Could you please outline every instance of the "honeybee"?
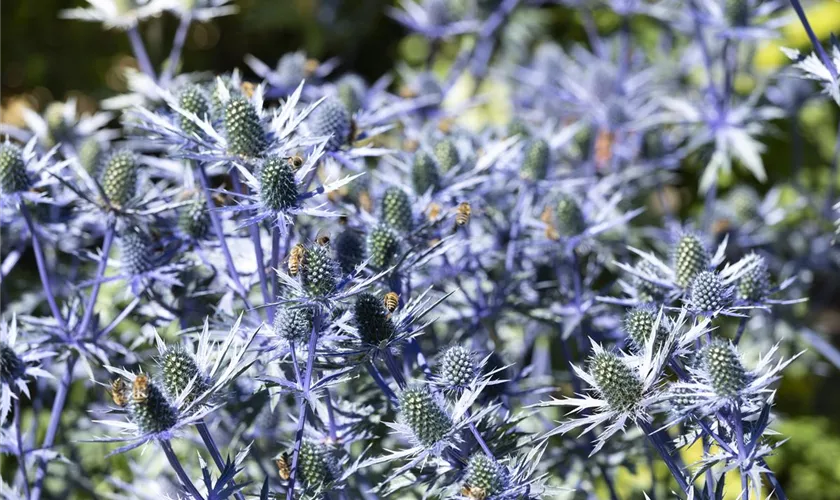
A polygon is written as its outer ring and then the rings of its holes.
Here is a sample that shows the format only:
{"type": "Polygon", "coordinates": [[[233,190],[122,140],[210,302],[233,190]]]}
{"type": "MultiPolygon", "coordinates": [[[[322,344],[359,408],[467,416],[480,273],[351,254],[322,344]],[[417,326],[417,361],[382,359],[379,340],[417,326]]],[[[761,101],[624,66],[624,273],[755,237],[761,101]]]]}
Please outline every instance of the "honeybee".
{"type": "Polygon", "coordinates": [[[596,165],[598,169],[602,169],[607,166],[612,158],[612,147],[614,140],[614,134],[608,130],[600,129],[596,138],[594,148],[594,156],[596,165]]]}
{"type": "Polygon", "coordinates": [[[559,234],[554,226],[550,224],[547,224],[545,230],[545,235],[549,240],[556,241],[560,239],[560,238],[559,234]]]}
{"type": "Polygon", "coordinates": [[[319,230],[316,236],[315,240],[317,244],[321,246],[325,246],[329,245],[330,241],[330,233],[326,231],[319,230]]]}
{"type": "Polygon", "coordinates": [[[144,402],[148,397],[148,392],[149,380],[147,375],[143,374],[138,374],[133,382],[132,391],[132,399],[136,402],[144,402]]]}
{"type": "Polygon", "coordinates": [[[454,124],[454,120],[451,118],[443,118],[438,124],[438,128],[441,132],[448,133],[450,132],[454,124]]]}
{"type": "Polygon", "coordinates": [[[405,98],[413,98],[418,96],[418,94],[415,90],[408,86],[404,86],[399,89],[399,93],[400,97],[405,98]]]}
{"type": "Polygon", "coordinates": [[[392,291],[386,294],[383,298],[384,304],[389,313],[395,311],[398,306],[399,302],[399,295],[392,291]]]}
{"type": "Polygon", "coordinates": [[[369,213],[373,213],[373,203],[372,199],[367,191],[364,191],[359,194],[358,198],[359,206],[365,211],[369,213]]]}
{"type": "Polygon", "coordinates": [[[546,224],[550,224],[553,216],[553,213],[551,207],[547,206],[546,206],[542,212],[540,216],[540,220],[546,224]]]}
{"type": "Polygon", "coordinates": [[[288,265],[289,273],[293,276],[297,275],[298,273],[304,257],[305,249],[304,245],[298,242],[291,250],[289,254],[288,261],[288,265]]]}
{"type": "Polygon", "coordinates": [[[280,457],[276,459],[276,463],[280,477],[284,480],[289,480],[291,473],[291,457],[285,452],[283,452],[280,457]]]}
{"type": "Polygon", "coordinates": [[[126,392],[126,387],[124,379],[120,378],[112,380],[110,387],[110,394],[115,404],[120,407],[124,407],[128,404],[128,400],[126,392]]]}
{"type": "Polygon", "coordinates": [[[242,82],[241,87],[241,89],[243,93],[247,98],[251,98],[252,97],[256,87],[255,86],[252,82],[242,82]]]}
{"type": "Polygon", "coordinates": [[[442,210],[441,206],[439,204],[432,202],[427,208],[428,217],[430,221],[434,221],[438,219],[442,210]]]}
{"type": "Polygon", "coordinates": [[[316,72],[320,64],[318,60],[313,58],[308,58],[305,63],[304,70],[306,76],[310,76],[316,72]]]}
{"type": "Polygon", "coordinates": [[[455,222],[456,227],[462,227],[469,223],[471,215],[471,207],[470,203],[466,202],[461,202],[456,209],[455,222]]]}
{"type": "Polygon", "coordinates": [[[483,500],[487,498],[487,494],[484,488],[472,486],[467,485],[462,488],[461,494],[473,500],[483,500]]]}
{"type": "Polygon", "coordinates": [[[419,143],[417,140],[413,139],[405,139],[403,143],[403,149],[408,152],[415,152],[419,147],[419,143]]]}
{"type": "Polygon", "coordinates": [[[305,160],[300,154],[296,154],[288,158],[289,163],[290,163],[295,170],[296,170],[302,167],[305,162],[305,160]]]}

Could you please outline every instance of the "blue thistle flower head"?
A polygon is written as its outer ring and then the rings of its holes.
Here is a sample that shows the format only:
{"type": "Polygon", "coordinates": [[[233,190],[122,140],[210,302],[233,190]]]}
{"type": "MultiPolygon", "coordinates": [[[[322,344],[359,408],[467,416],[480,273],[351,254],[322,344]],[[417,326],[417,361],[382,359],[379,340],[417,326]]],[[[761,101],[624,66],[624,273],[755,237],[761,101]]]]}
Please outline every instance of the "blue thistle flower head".
{"type": "Polygon", "coordinates": [[[391,339],[396,332],[396,328],[387,310],[384,305],[383,300],[370,293],[362,293],[357,296],[353,312],[356,327],[361,340],[364,344],[376,346],[391,339]]]}
{"type": "Polygon", "coordinates": [[[130,402],[128,408],[131,419],[142,433],[159,433],[169,430],[177,424],[178,418],[178,411],[169,401],[156,383],[143,373],[134,378],[132,385],[130,402]]]}
{"type": "Polygon", "coordinates": [[[366,242],[367,254],[370,260],[370,264],[377,269],[382,269],[386,268],[394,263],[399,251],[399,235],[390,225],[384,224],[378,224],[368,233],[366,242]]]}
{"type": "Polygon", "coordinates": [[[607,402],[612,410],[619,412],[632,412],[642,400],[643,392],[643,385],[637,373],[617,354],[611,352],[603,351],[592,356],[589,361],[589,369],[596,384],[597,390],[607,402]]]}
{"type": "Polygon", "coordinates": [[[0,193],[7,194],[15,193],[27,190],[30,186],[30,181],[28,177],[22,151],[19,147],[8,142],[0,144],[0,193]]]}
{"type": "Polygon", "coordinates": [[[689,303],[692,309],[699,313],[708,313],[713,314],[720,311],[731,304],[733,297],[733,292],[732,287],[726,285],[720,275],[713,271],[702,271],[693,278],[689,293],[689,303]]]}
{"type": "Polygon", "coordinates": [[[467,464],[466,471],[462,483],[464,492],[471,498],[492,498],[496,495],[504,492],[509,476],[507,469],[501,464],[483,453],[476,453],[471,456],[467,464]]]}
{"type": "Polygon", "coordinates": [[[709,378],[710,384],[718,395],[722,397],[735,397],[749,384],[749,375],[742,362],[736,348],[730,342],[718,340],[711,343],[705,347],[701,353],[700,360],[702,368],[709,378]]]}
{"type": "Polygon", "coordinates": [[[365,259],[365,239],[364,234],[359,231],[352,228],[344,228],[335,239],[335,257],[342,271],[345,275],[354,272],[356,268],[362,264],[365,259]]]}
{"type": "Polygon", "coordinates": [[[689,287],[699,273],[706,270],[709,266],[711,258],[705,245],[697,234],[685,232],[679,238],[673,249],[673,262],[677,285],[684,288],[689,287]]]}
{"type": "Polygon", "coordinates": [[[347,108],[342,101],[334,97],[326,97],[312,113],[310,119],[310,128],[313,135],[318,136],[329,136],[330,138],[326,145],[326,151],[337,151],[343,146],[349,143],[352,139],[353,124],[351,115],[347,108]]]}
{"type": "Polygon", "coordinates": [[[113,152],[106,162],[102,175],[101,182],[104,194],[112,204],[119,207],[127,204],[137,193],[138,171],[137,157],[131,151],[124,149],[113,152]]]}
{"type": "Polygon", "coordinates": [[[229,100],[224,105],[224,128],[228,144],[228,150],[230,154],[253,158],[262,155],[267,143],[259,114],[252,103],[243,95],[231,95],[229,100]]]}
{"type": "Polygon", "coordinates": [[[411,231],[413,224],[412,204],[408,194],[399,187],[394,186],[388,188],[383,195],[380,204],[381,220],[398,231],[403,232],[411,231]]]}
{"type": "Polygon", "coordinates": [[[767,262],[765,258],[759,255],[753,253],[745,257],[753,262],[753,266],[749,267],[737,282],[737,293],[738,299],[753,303],[757,303],[766,299],[770,290],[770,276],[767,262]]]}
{"type": "Polygon", "coordinates": [[[440,399],[430,392],[428,387],[416,385],[407,387],[399,393],[398,397],[401,420],[410,429],[414,438],[418,443],[427,448],[433,448],[447,437],[454,426],[452,419],[440,399]]]}
{"type": "Polygon", "coordinates": [[[477,368],[473,353],[469,350],[459,345],[454,345],[445,350],[440,361],[439,374],[442,381],[446,387],[453,389],[464,388],[470,385],[475,379],[477,372],[477,368]]]}

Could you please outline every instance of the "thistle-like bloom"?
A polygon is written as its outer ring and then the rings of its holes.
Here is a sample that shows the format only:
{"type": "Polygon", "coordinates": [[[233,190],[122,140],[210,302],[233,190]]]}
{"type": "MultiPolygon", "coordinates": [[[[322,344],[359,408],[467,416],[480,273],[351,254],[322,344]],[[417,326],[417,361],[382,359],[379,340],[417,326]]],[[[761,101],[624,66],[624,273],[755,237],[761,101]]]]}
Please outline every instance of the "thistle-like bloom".
{"type": "Polygon", "coordinates": [[[139,22],[145,19],[159,16],[173,4],[170,0],[150,0],[146,1],[132,0],[86,0],[91,6],[84,8],[75,8],[62,11],[61,16],[66,19],[75,19],[85,21],[102,23],[104,27],[125,30],[136,27],[139,22]]]}
{"type": "Polygon", "coordinates": [[[736,405],[740,406],[746,415],[761,409],[772,392],[770,386],[780,378],[780,372],[802,353],[800,353],[787,360],[773,360],[779,346],[775,345],[765,354],[760,357],[754,369],[750,370],[744,363],[736,347],[726,340],[717,340],[705,346],[701,352],[698,366],[688,368],[692,381],[672,383],[667,399],[675,398],[680,414],[685,415],[689,410],[705,415],[729,406],[736,405]]]}
{"type": "Polygon", "coordinates": [[[835,43],[831,49],[831,56],[829,59],[828,55],[823,59],[813,52],[807,56],[803,56],[798,49],[780,48],[788,58],[795,62],[794,66],[802,73],[802,77],[807,79],[819,81],[823,87],[823,92],[828,95],[840,106],[840,79],[837,78],[840,71],[840,48],[835,43]]]}
{"type": "Polygon", "coordinates": [[[155,333],[160,361],[160,383],[145,373],[135,374],[120,368],[105,366],[109,371],[118,377],[111,387],[115,403],[127,413],[128,421],[99,420],[95,422],[120,429],[125,435],[119,437],[95,439],[99,442],[129,442],[110,453],[122,453],[138,447],[152,440],[168,440],[180,434],[183,429],[198,422],[208,414],[216,410],[225,399],[218,396],[231,383],[251,367],[256,359],[246,359],[247,352],[260,328],[252,330],[245,339],[241,338],[241,316],[233,325],[222,342],[213,342],[207,321],[199,334],[197,351],[193,352],[188,346],[167,346],[155,333]]]}
{"type": "Polygon", "coordinates": [[[12,398],[17,399],[22,395],[30,398],[28,384],[35,378],[54,378],[51,374],[39,367],[39,361],[56,355],[49,351],[34,349],[18,343],[18,331],[16,318],[13,314],[10,324],[3,321],[0,325],[0,422],[5,422],[10,411],[12,398]]]}
{"type": "Polygon", "coordinates": [[[439,361],[439,371],[438,375],[443,385],[448,389],[461,389],[467,387],[474,382],[478,372],[478,366],[473,354],[470,350],[458,345],[454,345],[445,350],[439,361]]]}
{"type": "Polygon", "coordinates": [[[0,146],[0,192],[2,199],[0,205],[13,207],[24,200],[36,203],[47,203],[51,201],[47,192],[41,188],[55,183],[55,180],[46,175],[47,173],[56,174],[70,162],[53,163],[53,159],[58,147],[56,146],[44,155],[38,155],[35,151],[37,138],[32,138],[22,149],[7,139],[0,146]]]}
{"type": "Polygon", "coordinates": [[[509,473],[504,465],[482,453],[475,453],[469,460],[466,468],[466,472],[462,481],[462,492],[471,498],[491,499],[498,498],[505,492],[509,478],[509,473]]]}

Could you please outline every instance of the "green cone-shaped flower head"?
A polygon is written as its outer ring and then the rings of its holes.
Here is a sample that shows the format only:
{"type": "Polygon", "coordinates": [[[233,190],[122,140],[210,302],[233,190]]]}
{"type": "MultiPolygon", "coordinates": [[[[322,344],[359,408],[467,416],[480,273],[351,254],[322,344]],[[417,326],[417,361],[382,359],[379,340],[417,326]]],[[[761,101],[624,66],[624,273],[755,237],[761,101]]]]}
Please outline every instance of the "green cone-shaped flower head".
{"type": "Polygon", "coordinates": [[[544,139],[537,139],[529,142],[526,146],[524,160],[519,174],[526,180],[535,181],[544,179],[546,176],[551,157],[549,145],[544,139]]]}
{"type": "Polygon", "coordinates": [[[333,455],[328,447],[321,443],[306,438],[301,444],[299,455],[299,464],[302,480],[304,485],[309,488],[315,488],[328,483],[335,479],[337,466],[333,455]]]}
{"type": "Polygon", "coordinates": [[[293,166],[288,159],[277,156],[271,156],[263,164],[260,176],[260,198],[265,207],[274,211],[282,211],[296,206],[299,192],[295,178],[293,166]]]}
{"type": "Polygon", "coordinates": [[[180,346],[174,346],[166,349],[161,360],[161,374],[164,388],[168,396],[172,399],[179,397],[187,387],[190,382],[195,379],[188,395],[184,400],[189,403],[209,389],[208,379],[201,371],[196,360],[190,352],[180,346]]]}
{"type": "Polygon", "coordinates": [[[397,256],[399,249],[399,236],[389,225],[379,224],[367,235],[367,254],[370,260],[370,264],[377,269],[383,269],[393,264],[397,256]]]}
{"type": "Polygon", "coordinates": [[[340,276],[340,272],[337,262],[333,260],[330,254],[330,249],[328,245],[316,244],[306,248],[302,265],[300,270],[302,283],[305,289],[314,296],[324,296],[330,294],[335,288],[340,276]]]}
{"type": "Polygon", "coordinates": [[[715,312],[720,310],[727,306],[731,302],[732,296],[732,290],[726,286],[720,276],[715,271],[702,271],[696,275],[691,285],[690,292],[689,301],[694,310],[701,312],[715,312]]]}
{"type": "Polygon", "coordinates": [[[224,109],[224,127],[228,144],[228,151],[232,154],[248,157],[256,157],[260,155],[266,146],[265,136],[258,113],[251,102],[242,95],[232,95],[224,109]]]}
{"type": "Polygon", "coordinates": [[[354,314],[355,324],[362,342],[369,345],[378,345],[382,342],[389,340],[395,332],[395,327],[393,322],[381,299],[370,293],[363,293],[358,295],[354,307],[354,314]]]}
{"type": "Polygon", "coordinates": [[[457,166],[460,161],[460,154],[454,142],[450,139],[444,139],[436,144],[434,148],[434,155],[438,165],[443,172],[447,172],[456,166],[457,166]]]}
{"type": "Polygon", "coordinates": [[[178,227],[184,234],[196,239],[203,239],[207,236],[210,226],[210,217],[204,197],[200,195],[194,195],[189,201],[189,203],[179,208],[178,227]]]}
{"type": "Polygon", "coordinates": [[[398,187],[393,186],[387,189],[384,194],[381,201],[381,215],[384,222],[398,231],[405,232],[410,231],[413,225],[413,221],[411,201],[407,193],[398,187]]]}
{"type": "Polygon", "coordinates": [[[119,234],[119,246],[121,250],[121,263],[124,270],[130,275],[138,275],[150,271],[155,267],[154,250],[153,245],[148,236],[140,230],[136,228],[128,228],[119,234]]]}
{"type": "Polygon", "coordinates": [[[705,246],[698,236],[692,233],[684,233],[679,239],[673,251],[674,267],[677,285],[683,288],[687,288],[698,274],[709,267],[710,257],[705,246]]]}
{"type": "Polygon", "coordinates": [[[754,254],[750,254],[744,258],[752,260],[752,266],[743,275],[739,280],[737,286],[737,294],[739,299],[751,302],[759,302],[765,299],[769,293],[770,285],[770,277],[767,263],[764,257],[754,254]]]}
{"type": "Polygon", "coordinates": [[[101,165],[103,154],[102,144],[94,137],[89,137],[80,144],[78,151],[79,160],[81,165],[90,176],[97,177],[100,175],[101,165]]]}
{"type": "Polygon", "coordinates": [[[654,333],[654,328],[658,315],[657,309],[647,305],[634,308],[626,313],[623,320],[624,328],[631,340],[635,349],[641,351],[645,349],[646,344],[652,335],[655,335],[654,344],[655,349],[660,348],[668,336],[668,332],[664,324],[665,320],[664,316],[654,333]]]}
{"type": "MultiPolygon", "coordinates": [[[[183,110],[194,113],[198,118],[203,119],[207,116],[210,110],[210,103],[203,89],[197,85],[192,84],[184,87],[180,92],[178,98],[178,104],[183,110]]],[[[194,122],[182,115],[178,114],[179,125],[183,131],[189,134],[198,134],[202,131],[194,122]]]]}
{"type": "Polygon", "coordinates": [[[113,152],[106,163],[102,176],[101,184],[105,195],[111,203],[117,206],[123,206],[136,196],[137,192],[138,164],[135,155],[130,151],[124,149],[113,152]]]}
{"type": "Polygon", "coordinates": [[[715,393],[723,397],[734,397],[749,384],[749,376],[735,347],[727,341],[715,341],[706,346],[701,353],[701,366],[708,376],[715,393]]]}
{"type": "Polygon", "coordinates": [[[311,131],[314,136],[330,136],[325,149],[328,151],[336,151],[351,140],[352,124],[352,119],[350,113],[342,101],[334,97],[328,97],[318,105],[311,115],[311,131]]]}
{"type": "Polygon", "coordinates": [[[408,386],[398,395],[400,414],[403,421],[410,429],[417,442],[427,447],[432,447],[446,437],[453,427],[452,420],[440,401],[435,397],[428,387],[420,386],[408,386]]]}
{"type": "Polygon", "coordinates": [[[589,364],[589,369],[595,381],[597,389],[609,405],[610,409],[619,412],[630,412],[642,401],[643,385],[637,373],[617,354],[610,352],[602,351],[591,357],[589,364]]]}
{"type": "Polygon", "coordinates": [[[471,492],[474,497],[487,498],[502,492],[506,481],[506,472],[504,466],[482,453],[477,453],[472,455],[468,462],[463,482],[464,488],[471,492]]]}
{"type": "Polygon", "coordinates": [[[365,244],[364,235],[360,232],[350,228],[347,228],[338,234],[335,240],[335,255],[341,269],[344,274],[350,274],[365,260],[365,244]]]}
{"type": "Polygon", "coordinates": [[[570,195],[564,194],[559,197],[556,207],[557,227],[558,233],[566,237],[577,235],[583,232],[586,228],[583,214],[579,204],[575,198],[570,195]]]}
{"type": "Polygon", "coordinates": [[[348,74],[341,77],[337,84],[337,90],[339,99],[345,107],[351,113],[355,113],[361,108],[365,95],[367,86],[365,82],[360,76],[352,74],[348,74]]]}
{"type": "Polygon", "coordinates": [[[434,190],[438,188],[440,181],[440,174],[435,159],[430,155],[423,151],[418,151],[415,155],[411,173],[412,181],[415,192],[419,194],[425,193],[430,189],[434,190]]]}
{"type": "Polygon", "coordinates": [[[15,145],[7,142],[0,145],[0,193],[5,194],[10,194],[25,191],[30,188],[30,182],[26,172],[26,168],[21,149],[15,145]]]}
{"type": "Polygon", "coordinates": [[[275,334],[288,342],[303,343],[308,342],[313,328],[314,312],[311,308],[305,307],[280,307],[276,312],[273,325],[275,334]]]}
{"type": "Polygon", "coordinates": [[[128,408],[132,420],[142,433],[154,433],[166,431],[171,428],[177,423],[178,411],[167,399],[159,387],[144,374],[140,374],[135,379],[132,386],[130,403],[128,408]]]}
{"type": "Polygon", "coordinates": [[[474,380],[477,369],[473,354],[469,349],[456,345],[447,349],[442,356],[440,364],[440,374],[442,381],[452,388],[462,388],[467,386],[474,380]]]}

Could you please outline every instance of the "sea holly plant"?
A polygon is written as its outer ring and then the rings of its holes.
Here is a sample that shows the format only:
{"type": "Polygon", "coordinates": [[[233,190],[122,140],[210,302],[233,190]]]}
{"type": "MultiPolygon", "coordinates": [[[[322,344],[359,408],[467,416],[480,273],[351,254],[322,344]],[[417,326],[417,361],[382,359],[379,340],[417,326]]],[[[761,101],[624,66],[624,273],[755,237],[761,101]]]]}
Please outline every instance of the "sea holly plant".
{"type": "MultiPolygon", "coordinates": [[[[92,0],[60,16],[100,24],[114,37],[127,36],[135,64],[124,64],[125,93],[96,92],[102,101],[73,98],[26,110],[20,124],[0,123],[0,496],[12,498],[124,498],[261,499],[448,498],[479,500],[582,498],[786,498],[797,482],[778,454],[798,432],[781,435],[792,405],[787,378],[813,380],[840,368],[840,354],[816,330],[830,326],[840,265],[837,192],[836,123],[840,50],[833,36],[821,41],[800,1],[661,1],[403,0],[386,3],[376,19],[403,37],[407,57],[377,75],[353,53],[326,54],[315,49],[242,57],[242,67],[196,71],[182,56],[194,23],[208,23],[251,6],[227,0],[160,1],[92,0]],[[766,41],[786,34],[785,21],[801,22],[812,46],[783,49],[790,66],[773,72],[764,68],[766,41]],[[171,16],[171,44],[156,29],[171,16]]],[[[319,2],[318,19],[357,10],[353,2],[319,2]]],[[[342,18],[333,25],[306,24],[307,29],[355,35],[342,18]]],[[[283,16],[302,2],[265,6],[260,15],[283,16]]]]}

